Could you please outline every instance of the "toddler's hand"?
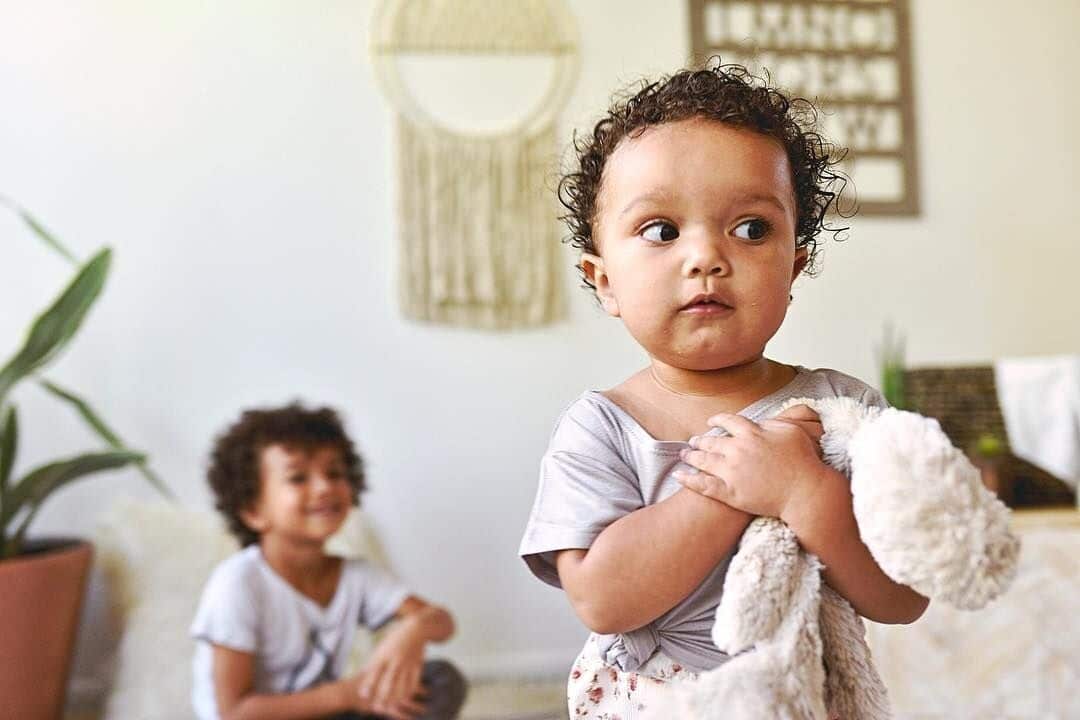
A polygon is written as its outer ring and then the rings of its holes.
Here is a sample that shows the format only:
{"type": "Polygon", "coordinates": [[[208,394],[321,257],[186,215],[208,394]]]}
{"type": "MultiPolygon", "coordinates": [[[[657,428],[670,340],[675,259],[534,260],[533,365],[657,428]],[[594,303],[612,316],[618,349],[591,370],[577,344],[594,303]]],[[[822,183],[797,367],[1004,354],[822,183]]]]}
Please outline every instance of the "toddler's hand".
{"type": "Polygon", "coordinates": [[[814,441],[818,455],[821,456],[820,440],[824,432],[819,415],[807,405],[794,405],[777,415],[772,419],[786,421],[793,424],[801,429],[814,441]]]}
{"type": "Polygon", "coordinates": [[[804,406],[797,406],[774,418],[758,424],[742,416],[724,413],[709,419],[709,424],[727,431],[729,436],[706,435],[692,439],[692,450],[683,450],[682,459],[692,469],[675,471],[674,476],[685,487],[750,514],[780,518],[784,516],[788,503],[802,485],[817,482],[825,466],[819,458],[820,449],[815,435],[820,438],[820,424],[815,413],[804,406]]]}
{"type": "Polygon", "coordinates": [[[354,676],[338,681],[337,685],[344,696],[343,707],[352,712],[361,713],[366,717],[371,713],[378,713],[379,717],[385,717],[394,720],[413,720],[425,711],[425,706],[416,700],[408,700],[401,702],[396,702],[372,698],[365,688],[370,676],[365,669],[354,676]]]}
{"type": "Polygon", "coordinates": [[[425,693],[420,681],[424,657],[425,641],[412,621],[406,617],[392,628],[375,649],[361,672],[357,689],[361,698],[365,698],[372,703],[371,710],[387,715],[395,720],[411,720],[424,712],[425,707],[421,701],[425,693]]]}

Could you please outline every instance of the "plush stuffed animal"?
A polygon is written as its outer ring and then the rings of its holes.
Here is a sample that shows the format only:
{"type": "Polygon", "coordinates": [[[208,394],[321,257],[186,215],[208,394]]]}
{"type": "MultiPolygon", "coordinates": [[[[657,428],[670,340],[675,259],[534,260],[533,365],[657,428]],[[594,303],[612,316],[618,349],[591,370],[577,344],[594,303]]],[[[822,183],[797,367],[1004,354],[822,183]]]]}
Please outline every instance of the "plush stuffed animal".
{"type": "MultiPolygon", "coordinates": [[[[882,720],[891,716],[886,691],[871,659],[861,618],[844,598],[822,583],[818,558],[802,551],[791,529],[775,518],[758,518],[747,528],[729,567],[713,631],[713,641],[732,659],[680,689],[678,707],[663,710],[664,718],[744,720],[882,720]]],[[[862,539],[883,571],[892,579],[909,586],[933,601],[943,601],[964,609],[978,609],[1006,590],[1016,571],[1020,541],[1008,530],[1008,510],[982,483],[979,471],[951,444],[936,421],[911,412],[863,406],[850,398],[790,400],[785,406],[806,405],[818,412],[825,431],[821,441],[825,462],[850,477],[854,513],[862,539]]]]}

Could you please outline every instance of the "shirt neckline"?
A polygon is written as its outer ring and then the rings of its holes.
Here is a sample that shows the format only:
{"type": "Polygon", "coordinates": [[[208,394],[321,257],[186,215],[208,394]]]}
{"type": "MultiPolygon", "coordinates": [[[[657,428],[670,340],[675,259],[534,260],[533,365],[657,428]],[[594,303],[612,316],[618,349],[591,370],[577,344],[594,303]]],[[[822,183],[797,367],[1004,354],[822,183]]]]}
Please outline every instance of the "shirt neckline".
{"type": "Polygon", "coordinates": [[[344,597],[343,592],[345,576],[347,569],[347,564],[343,559],[341,570],[334,593],[327,605],[323,606],[313,599],[301,592],[277,572],[267,561],[260,548],[256,543],[252,548],[258,567],[289,593],[308,607],[321,619],[331,616],[344,597]]]}
{"type": "MultiPolygon", "coordinates": [[[[808,368],[800,365],[795,365],[796,374],[789,382],[740,410],[737,414],[753,420],[758,416],[768,407],[776,403],[781,396],[785,399],[796,396],[796,392],[809,378],[812,373],[808,368]]],[[[665,445],[688,446],[687,441],[671,440],[658,440],[650,433],[627,411],[621,406],[598,390],[587,390],[584,395],[600,401],[625,420],[625,423],[633,433],[648,442],[655,445],[665,445]]]]}

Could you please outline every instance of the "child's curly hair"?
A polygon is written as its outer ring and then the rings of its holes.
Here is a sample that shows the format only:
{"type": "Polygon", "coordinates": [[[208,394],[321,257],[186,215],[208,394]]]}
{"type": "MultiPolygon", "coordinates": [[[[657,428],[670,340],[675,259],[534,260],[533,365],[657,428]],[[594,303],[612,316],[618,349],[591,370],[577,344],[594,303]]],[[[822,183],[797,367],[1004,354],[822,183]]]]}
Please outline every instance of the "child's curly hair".
{"type": "Polygon", "coordinates": [[[260,491],[260,458],[262,450],[273,443],[308,448],[333,446],[340,450],[348,481],[352,489],[352,503],[358,504],[360,493],[366,488],[362,462],[335,411],[325,407],[310,410],[295,402],[284,407],[247,410],[216,439],[211,454],[207,477],[216,498],[216,507],[226,518],[230,531],[244,547],[258,542],[260,536],[245,525],[240,516],[241,511],[249,509],[257,499],[260,491]]]}
{"type": "MultiPolygon", "coordinates": [[[[564,241],[586,253],[597,254],[594,236],[598,197],[607,160],[624,137],[637,137],[649,127],[693,118],[708,118],[736,127],[749,129],[777,140],[785,149],[791,168],[796,202],[796,246],[809,248],[807,274],[813,274],[818,234],[824,230],[835,235],[849,229],[827,227],[825,215],[835,204],[847,183],[846,177],[832,170],[844,154],[815,132],[816,110],[811,102],[800,98],[791,99],[770,85],[768,78],[757,78],[744,65],[714,63],[703,68],[683,70],[656,82],[644,83],[636,93],[618,96],[606,115],[595,125],[590,136],[574,137],[577,168],[563,176],[558,185],[558,198],[568,212],[560,217],[568,226],[571,234],[564,241]]],[[[595,289],[583,274],[586,286],[595,289]]],[[[843,218],[851,215],[837,210],[843,218]]]]}

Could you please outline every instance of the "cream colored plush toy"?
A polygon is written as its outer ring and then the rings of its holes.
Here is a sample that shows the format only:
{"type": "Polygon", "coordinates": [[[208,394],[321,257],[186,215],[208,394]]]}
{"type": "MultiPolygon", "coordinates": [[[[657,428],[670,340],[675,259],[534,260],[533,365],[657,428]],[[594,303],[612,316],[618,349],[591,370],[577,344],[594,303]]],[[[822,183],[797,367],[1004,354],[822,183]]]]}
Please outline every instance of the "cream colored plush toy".
{"type": "MultiPolygon", "coordinates": [[[[871,659],[862,620],[845,600],[822,583],[818,558],[802,551],[793,533],[778,519],[758,518],[746,530],[728,571],[713,631],[713,641],[733,659],[681,689],[678,707],[663,710],[665,718],[744,720],[879,720],[891,717],[886,691],[871,659]]],[[[936,421],[911,412],[868,407],[846,397],[820,400],[793,399],[784,406],[804,404],[818,412],[825,430],[821,442],[825,461],[850,477],[854,511],[863,541],[886,574],[931,599],[966,609],[978,609],[1005,590],[1016,572],[1019,542],[1009,529],[1007,508],[982,485],[979,471],[949,441],[936,421]]]]}

